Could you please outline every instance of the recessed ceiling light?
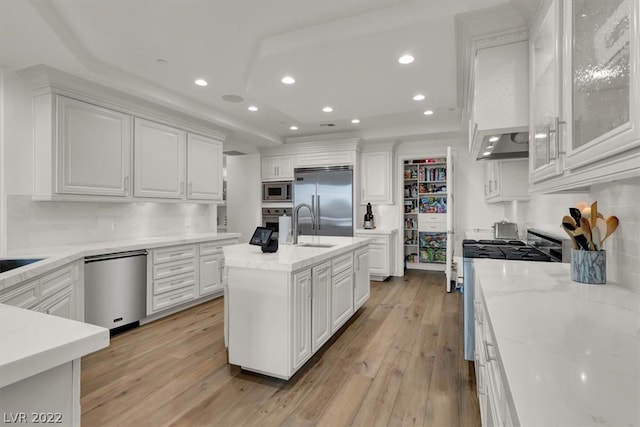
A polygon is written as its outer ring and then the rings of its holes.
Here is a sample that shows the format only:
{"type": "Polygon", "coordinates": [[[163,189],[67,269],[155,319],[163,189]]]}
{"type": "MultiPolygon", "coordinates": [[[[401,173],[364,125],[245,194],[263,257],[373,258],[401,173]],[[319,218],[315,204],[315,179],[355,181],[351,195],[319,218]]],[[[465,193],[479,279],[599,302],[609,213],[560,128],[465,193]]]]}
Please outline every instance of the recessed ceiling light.
{"type": "Polygon", "coordinates": [[[248,107],[248,110],[253,112],[258,111],[258,107],[257,107],[253,105],[252,105],[248,107]]]}
{"type": "Polygon", "coordinates": [[[414,62],[414,58],[413,56],[409,54],[404,54],[406,55],[402,55],[398,60],[399,63],[404,65],[413,63],[414,62]]]}
{"type": "Polygon", "coordinates": [[[294,125],[292,127],[291,125],[289,129],[292,130],[298,130],[298,127],[294,125]]]}
{"type": "Polygon", "coordinates": [[[329,106],[324,106],[322,110],[323,112],[327,112],[328,113],[333,111],[333,108],[329,106]]]}
{"type": "Polygon", "coordinates": [[[493,149],[494,146],[493,145],[490,145],[486,146],[486,148],[487,150],[492,149],[493,149]]]}
{"type": "Polygon", "coordinates": [[[431,110],[426,110],[425,112],[424,110],[424,115],[430,116],[428,115],[432,115],[435,113],[431,110]]]}
{"type": "Polygon", "coordinates": [[[486,151],[482,153],[484,157],[485,156],[489,156],[491,153],[490,151],[486,151]]]}
{"type": "Polygon", "coordinates": [[[359,124],[360,122],[360,120],[358,119],[353,119],[352,118],[351,123],[355,124],[359,124]]]}
{"type": "Polygon", "coordinates": [[[547,134],[545,133],[536,133],[534,136],[535,139],[545,139],[547,136],[547,134]]]}
{"type": "Polygon", "coordinates": [[[287,75],[288,76],[284,76],[281,80],[281,82],[285,84],[290,85],[295,83],[295,79],[291,76],[287,75]]]}
{"type": "Polygon", "coordinates": [[[203,87],[208,85],[207,81],[203,79],[196,79],[194,83],[199,86],[201,86],[203,87]]]}
{"type": "Polygon", "coordinates": [[[413,100],[417,101],[421,101],[425,99],[425,95],[421,94],[416,94],[413,98],[413,100]]]}
{"type": "Polygon", "coordinates": [[[489,140],[489,142],[495,142],[499,140],[501,138],[498,136],[492,136],[489,140]]]}

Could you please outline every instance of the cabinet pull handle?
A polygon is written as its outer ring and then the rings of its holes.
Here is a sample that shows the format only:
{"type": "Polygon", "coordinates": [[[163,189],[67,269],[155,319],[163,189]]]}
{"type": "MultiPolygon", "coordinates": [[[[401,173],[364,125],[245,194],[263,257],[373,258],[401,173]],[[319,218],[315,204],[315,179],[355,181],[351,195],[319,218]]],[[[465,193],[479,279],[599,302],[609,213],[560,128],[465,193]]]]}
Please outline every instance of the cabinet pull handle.
{"type": "Polygon", "coordinates": [[[183,180],[180,184],[180,193],[181,195],[184,194],[184,182],[183,180]]]}
{"type": "Polygon", "coordinates": [[[192,186],[193,186],[192,182],[189,183],[188,194],[191,195],[192,195],[192,186]]]}
{"type": "Polygon", "coordinates": [[[181,299],[182,297],[180,294],[179,296],[175,296],[170,298],[170,301],[175,301],[173,300],[181,299]]]}
{"type": "Polygon", "coordinates": [[[125,176],[124,181],[124,190],[127,191],[129,190],[129,176],[125,176]]]}
{"type": "Polygon", "coordinates": [[[181,266],[179,267],[174,267],[170,268],[170,271],[174,271],[183,269],[183,267],[181,266]]]}
{"type": "Polygon", "coordinates": [[[549,137],[548,141],[547,158],[547,163],[550,163],[550,160],[554,160],[558,159],[559,155],[564,153],[560,151],[559,138],[560,138],[560,134],[559,128],[562,123],[563,126],[566,122],[560,120],[557,115],[554,119],[554,129],[550,129],[548,126],[548,135],[554,134],[554,144],[553,142],[554,153],[555,154],[551,155],[551,141],[549,137]]]}

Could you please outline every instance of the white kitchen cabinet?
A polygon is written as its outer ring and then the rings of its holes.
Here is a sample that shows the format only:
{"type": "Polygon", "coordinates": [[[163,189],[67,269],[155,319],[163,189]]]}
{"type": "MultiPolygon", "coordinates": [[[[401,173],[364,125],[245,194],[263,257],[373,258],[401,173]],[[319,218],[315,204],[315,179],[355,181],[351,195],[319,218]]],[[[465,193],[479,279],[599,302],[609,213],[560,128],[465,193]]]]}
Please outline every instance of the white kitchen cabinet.
{"type": "Polygon", "coordinates": [[[111,196],[123,197],[130,195],[131,117],[125,114],[66,97],[53,95],[43,95],[36,98],[34,104],[36,118],[45,118],[47,113],[51,114],[51,101],[55,102],[53,115],[55,123],[51,132],[56,132],[56,137],[52,138],[51,133],[47,134],[47,123],[41,122],[43,128],[37,129],[39,123],[36,123],[36,194],[50,195],[54,193],[84,195],[111,196]]]}
{"type": "Polygon", "coordinates": [[[180,199],[184,196],[185,176],[185,155],[186,133],[182,130],[147,120],[135,118],[134,149],[134,197],[167,198],[180,199]]]}
{"type": "Polygon", "coordinates": [[[197,245],[181,245],[150,250],[152,262],[148,266],[147,283],[147,314],[150,315],[170,308],[192,300],[197,297],[197,288],[199,263],[197,259],[197,245]]]}
{"type": "Polygon", "coordinates": [[[485,161],[485,202],[490,203],[517,200],[529,200],[528,187],[529,183],[528,178],[529,176],[528,159],[510,159],[508,160],[489,160],[485,161]]]}
{"type": "Polygon", "coordinates": [[[534,122],[531,130],[535,143],[530,145],[530,178],[534,192],[551,192],[581,188],[594,184],[640,175],[640,47],[640,4],[631,1],[615,0],[576,3],[568,0],[554,2],[544,1],[533,21],[533,42],[530,47],[534,77],[531,89],[533,101],[531,108],[534,122]]]}
{"type": "Polygon", "coordinates": [[[74,320],[84,321],[83,302],[79,300],[83,287],[81,270],[83,266],[82,261],[76,261],[33,279],[27,281],[0,292],[0,303],[19,307],[74,320]]]}
{"type": "Polygon", "coordinates": [[[370,266],[370,250],[364,248],[354,252],[355,267],[354,276],[354,312],[358,310],[370,297],[370,280],[369,276],[370,266]]]}
{"type": "MultiPolygon", "coordinates": [[[[372,230],[357,230],[354,236],[359,237],[371,238],[369,249],[369,262],[370,280],[383,281],[390,276],[394,274],[396,262],[396,229],[378,232],[374,229],[372,230]]],[[[442,223],[446,232],[446,218],[442,223]]]]}
{"type": "Polygon", "coordinates": [[[361,204],[369,203],[376,204],[393,204],[392,189],[393,178],[392,167],[392,151],[373,151],[361,153],[361,204]]]}
{"type": "Polygon", "coordinates": [[[312,353],[311,341],[312,325],[311,321],[312,303],[311,299],[312,285],[312,277],[311,270],[308,269],[301,272],[294,274],[292,291],[293,295],[293,314],[294,316],[292,324],[293,332],[293,369],[298,369],[305,361],[309,359],[312,353]]]}
{"type": "Polygon", "coordinates": [[[199,262],[199,290],[198,294],[201,296],[217,291],[222,290],[223,286],[224,256],[221,252],[216,254],[201,256],[199,262]]]}
{"type": "Polygon", "coordinates": [[[200,135],[189,133],[187,143],[187,189],[186,198],[192,200],[202,200],[223,201],[223,142],[200,135]]]}
{"type": "Polygon", "coordinates": [[[311,333],[312,339],[312,352],[314,353],[331,337],[331,292],[332,288],[331,275],[331,263],[327,262],[312,268],[312,290],[311,294],[312,306],[312,329],[311,333]]]}
{"type": "Polygon", "coordinates": [[[353,252],[331,260],[331,333],[336,332],[351,316],[354,312],[354,295],[353,291],[354,287],[353,276],[353,252]]]}
{"type": "Polygon", "coordinates": [[[529,165],[531,181],[536,182],[562,174],[564,158],[559,153],[563,150],[560,146],[561,132],[559,128],[561,119],[562,81],[561,73],[562,59],[562,41],[561,37],[562,1],[549,1],[542,2],[530,29],[529,53],[530,73],[530,90],[529,165]]]}
{"type": "Polygon", "coordinates": [[[293,156],[283,155],[281,156],[262,156],[261,163],[262,167],[261,174],[263,181],[278,180],[293,180],[293,156]]]}

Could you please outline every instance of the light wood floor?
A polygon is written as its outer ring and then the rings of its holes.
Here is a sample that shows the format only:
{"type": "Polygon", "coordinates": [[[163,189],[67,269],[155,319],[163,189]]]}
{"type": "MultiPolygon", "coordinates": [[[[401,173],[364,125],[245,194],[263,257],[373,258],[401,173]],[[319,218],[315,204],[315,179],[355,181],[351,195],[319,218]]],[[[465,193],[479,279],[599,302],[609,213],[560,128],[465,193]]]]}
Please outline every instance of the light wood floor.
{"type": "Polygon", "coordinates": [[[228,364],[223,341],[223,302],[220,298],[113,337],[109,347],[82,359],[82,426],[275,426],[348,425],[371,426],[402,425],[423,426],[480,426],[480,418],[472,364],[463,359],[462,294],[445,292],[445,276],[436,272],[409,271],[404,278],[394,278],[386,282],[372,282],[371,298],[349,322],[288,382],[246,372],[228,364]]]}

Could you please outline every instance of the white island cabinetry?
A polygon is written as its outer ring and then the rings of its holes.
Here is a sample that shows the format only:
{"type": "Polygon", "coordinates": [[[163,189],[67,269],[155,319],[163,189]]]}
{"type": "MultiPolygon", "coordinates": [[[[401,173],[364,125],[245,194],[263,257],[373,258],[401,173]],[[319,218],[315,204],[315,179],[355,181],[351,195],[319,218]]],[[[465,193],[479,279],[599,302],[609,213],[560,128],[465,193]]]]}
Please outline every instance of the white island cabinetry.
{"type": "Polygon", "coordinates": [[[368,250],[368,239],[352,237],[317,237],[301,236],[323,246],[282,245],[276,253],[268,254],[262,253],[259,247],[243,244],[224,247],[226,268],[228,272],[228,283],[225,319],[228,332],[229,362],[248,370],[279,378],[288,379],[350,318],[358,307],[368,300],[369,290],[369,281],[364,282],[363,277],[368,278],[368,260],[359,262],[359,268],[354,269],[354,254],[356,260],[362,260],[368,250]]]}

